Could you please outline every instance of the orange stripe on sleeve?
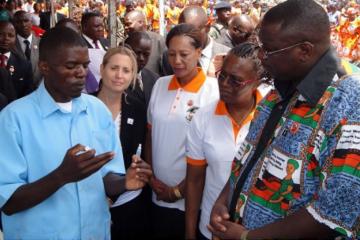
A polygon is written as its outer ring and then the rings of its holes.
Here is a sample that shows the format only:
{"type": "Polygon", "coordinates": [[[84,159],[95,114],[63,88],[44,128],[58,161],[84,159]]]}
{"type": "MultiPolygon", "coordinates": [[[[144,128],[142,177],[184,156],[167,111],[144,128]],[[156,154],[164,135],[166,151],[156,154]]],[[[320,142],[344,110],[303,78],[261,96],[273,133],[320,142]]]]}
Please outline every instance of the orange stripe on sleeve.
{"type": "Polygon", "coordinates": [[[207,164],[206,159],[193,159],[189,157],[186,157],[187,164],[194,166],[206,166],[207,164]]]}

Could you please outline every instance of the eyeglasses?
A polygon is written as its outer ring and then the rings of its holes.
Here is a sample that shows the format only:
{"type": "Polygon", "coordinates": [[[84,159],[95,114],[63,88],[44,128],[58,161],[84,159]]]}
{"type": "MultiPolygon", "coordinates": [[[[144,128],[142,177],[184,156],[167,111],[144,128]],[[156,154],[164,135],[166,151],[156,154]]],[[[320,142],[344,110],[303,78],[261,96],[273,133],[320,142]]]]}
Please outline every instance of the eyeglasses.
{"type": "Polygon", "coordinates": [[[315,45],[309,42],[301,42],[299,43],[293,44],[293,45],[276,50],[272,51],[267,51],[263,48],[263,44],[259,43],[259,50],[262,54],[263,55],[263,59],[267,59],[272,56],[272,55],[277,54],[282,52],[293,48],[303,44],[309,44],[313,47],[315,45]]]}
{"type": "Polygon", "coordinates": [[[258,80],[250,80],[242,81],[238,80],[235,76],[231,75],[227,75],[221,71],[217,71],[216,74],[218,81],[221,82],[225,81],[227,78],[229,85],[230,85],[235,88],[243,88],[247,85],[257,81],[258,80]]]}
{"type": "Polygon", "coordinates": [[[233,30],[242,36],[242,37],[246,38],[251,37],[249,36],[253,33],[251,32],[242,31],[240,27],[239,26],[235,26],[234,25],[233,30]]]}

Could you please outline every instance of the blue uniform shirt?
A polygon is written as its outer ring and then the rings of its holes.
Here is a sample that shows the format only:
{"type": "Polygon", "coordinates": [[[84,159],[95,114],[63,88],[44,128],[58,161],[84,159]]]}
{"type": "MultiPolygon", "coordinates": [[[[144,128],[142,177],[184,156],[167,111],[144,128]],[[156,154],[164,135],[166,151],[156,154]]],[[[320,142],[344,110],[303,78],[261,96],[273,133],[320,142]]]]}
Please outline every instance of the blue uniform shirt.
{"type": "Polygon", "coordinates": [[[123,174],[125,171],[119,138],[115,131],[115,127],[110,113],[102,102],[94,97],[86,95],[73,99],[72,113],[66,112],[59,108],[42,83],[36,91],[29,95],[10,104],[0,114],[0,203],[0,208],[5,204],[18,187],[24,184],[32,183],[47,175],[58,167],[62,162],[67,150],[79,143],[96,150],[97,155],[111,150],[116,153],[115,158],[97,172],[81,181],[65,185],[43,202],[31,208],[9,216],[2,214],[5,239],[32,239],[36,240],[47,239],[110,239],[110,214],[104,188],[103,177],[110,172],[123,174]]]}

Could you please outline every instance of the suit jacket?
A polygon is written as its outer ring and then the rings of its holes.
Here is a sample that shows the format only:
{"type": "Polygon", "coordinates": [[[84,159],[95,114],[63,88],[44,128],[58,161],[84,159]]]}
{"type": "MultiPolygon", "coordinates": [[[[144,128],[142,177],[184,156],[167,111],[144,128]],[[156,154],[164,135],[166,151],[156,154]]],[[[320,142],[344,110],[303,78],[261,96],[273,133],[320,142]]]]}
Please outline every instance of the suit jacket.
{"type": "MultiPolygon", "coordinates": [[[[101,45],[105,50],[106,52],[108,48],[109,48],[110,44],[108,39],[103,38],[99,40],[99,41],[101,45]]],[[[82,37],[87,44],[88,48],[93,48],[93,46],[85,39],[87,38],[82,37]]]]}
{"type": "Polygon", "coordinates": [[[145,67],[155,73],[160,74],[162,71],[162,64],[163,52],[165,51],[166,47],[164,38],[161,35],[154,32],[147,31],[146,33],[148,34],[152,41],[152,46],[151,53],[149,57],[149,61],[145,67]]]}
{"type": "Polygon", "coordinates": [[[28,94],[34,90],[35,88],[33,80],[31,63],[28,61],[24,59],[15,52],[11,52],[10,56],[7,63],[6,69],[7,69],[16,94],[15,98],[20,98],[28,94]]]}
{"type": "MultiPolygon", "coordinates": [[[[138,80],[136,83],[135,88],[129,87],[126,91],[126,98],[124,93],[123,95],[121,113],[121,123],[120,138],[123,149],[125,167],[128,168],[131,163],[131,156],[136,153],[139,144],[142,144],[142,153],[144,152],[145,141],[145,137],[147,129],[147,109],[150,99],[152,89],[156,81],[159,77],[159,75],[145,68],[141,70],[142,81],[143,83],[143,90],[141,90],[138,80]]],[[[142,158],[144,157],[142,154],[142,158]]]]}
{"type": "MultiPolygon", "coordinates": [[[[213,40],[213,45],[211,51],[211,61],[213,60],[216,55],[221,54],[227,53],[230,49],[230,48],[224,45],[218,43],[213,40]]],[[[166,50],[163,55],[162,74],[164,76],[173,74],[173,71],[168,61],[167,50],[166,50]]],[[[207,71],[207,75],[213,75],[212,70],[214,68],[212,62],[211,62],[208,70],[207,71]]]]}
{"type": "MultiPolygon", "coordinates": [[[[34,83],[37,87],[38,86],[40,82],[42,77],[38,67],[39,51],[39,46],[40,38],[38,37],[33,33],[32,35],[32,39],[30,47],[31,51],[31,55],[30,60],[32,66],[32,70],[34,83]]],[[[21,47],[21,45],[19,40],[17,37],[15,47],[16,53],[24,59],[27,60],[26,56],[21,47]]]]}
{"type": "Polygon", "coordinates": [[[10,102],[16,99],[16,93],[13,85],[11,81],[11,77],[9,73],[6,69],[7,68],[0,68],[0,110],[4,107],[10,102]]]}
{"type": "MultiPolygon", "coordinates": [[[[46,31],[50,29],[50,19],[51,13],[49,10],[48,12],[44,12],[40,13],[39,18],[40,16],[40,27],[46,31]]],[[[57,21],[59,21],[64,18],[66,18],[66,16],[60,13],[56,13],[57,15],[57,21]]]]}
{"type": "MultiPolygon", "coordinates": [[[[131,94],[123,94],[121,110],[121,126],[119,134],[123,152],[124,162],[126,169],[129,167],[132,161],[132,155],[135,154],[139,144],[142,144],[142,152],[144,154],[146,128],[147,124],[146,107],[145,102],[135,96],[131,94]]],[[[142,159],[144,157],[142,153],[142,159]]]]}
{"type": "Polygon", "coordinates": [[[230,48],[236,47],[235,46],[228,32],[226,32],[226,33],[222,35],[217,39],[215,41],[220,44],[224,45],[230,48]]]}
{"type": "Polygon", "coordinates": [[[8,104],[8,100],[6,96],[4,94],[0,93],[0,111],[8,104]]]}
{"type": "Polygon", "coordinates": [[[135,96],[138,99],[145,103],[146,109],[147,109],[150,100],[152,89],[156,81],[159,77],[159,75],[146,68],[142,68],[141,72],[143,87],[143,91],[140,87],[139,83],[137,82],[134,89],[130,87],[126,90],[127,94],[135,96]]]}
{"type": "MultiPolygon", "coordinates": [[[[91,85],[95,85],[92,83],[90,83],[96,79],[92,71],[94,69],[89,68],[89,70],[86,77],[86,90],[88,93],[92,93],[93,91],[97,91],[98,87],[98,83],[96,86],[96,87],[91,85]],[[90,80],[93,79],[95,79],[94,80],[90,80]]],[[[108,40],[104,38],[103,38],[99,40],[99,41],[102,47],[106,52],[109,47],[109,45],[110,45],[108,40]]],[[[83,36],[82,37],[83,39],[86,43],[89,49],[93,49],[93,47],[91,43],[83,36]]],[[[99,81],[99,79],[98,79],[95,81],[99,81]]],[[[90,60],[92,60],[91,58],[90,56],[90,60]]]]}
{"type": "MultiPolygon", "coordinates": [[[[125,167],[127,169],[131,165],[132,161],[132,157],[136,152],[139,144],[142,144],[142,158],[144,158],[145,139],[147,128],[147,110],[144,95],[140,93],[140,86],[136,84],[135,88],[131,90],[131,87],[126,90],[126,94],[122,94],[121,109],[121,120],[120,131],[119,135],[121,143],[125,167]]],[[[98,96],[99,91],[91,94],[91,95],[98,96]]]]}
{"type": "Polygon", "coordinates": [[[218,43],[215,41],[213,41],[212,54],[212,58],[215,58],[213,57],[219,54],[227,53],[232,49],[222,44],[218,43]]]}

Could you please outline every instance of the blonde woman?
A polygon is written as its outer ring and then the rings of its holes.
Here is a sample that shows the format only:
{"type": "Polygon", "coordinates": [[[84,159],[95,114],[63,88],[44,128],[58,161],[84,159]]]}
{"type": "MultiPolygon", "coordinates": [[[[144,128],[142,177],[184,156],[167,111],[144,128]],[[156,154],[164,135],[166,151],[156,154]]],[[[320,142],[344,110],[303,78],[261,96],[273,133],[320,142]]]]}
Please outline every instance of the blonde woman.
{"type": "MultiPolygon", "coordinates": [[[[102,100],[111,112],[121,141],[125,166],[127,169],[132,161],[132,156],[135,154],[141,155],[141,150],[145,143],[146,123],[146,106],[145,102],[140,100],[139,97],[129,90],[135,87],[137,79],[137,66],[136,57],[133,51],[125,47],[116,47],[108,50],[104,57],[100,70],[101,76],[100,89],[96,94],[98,98],[102,100]]],[[[145,228],[148,225],[146,221],[147,214],[144,200],[145,196],[142,194],[142,190],[136,191],[129,191],[121,195],[112,206],[111,211],[113,225],[112,226],[112,239],[139,239],[147,234],[145,228]]]]}

